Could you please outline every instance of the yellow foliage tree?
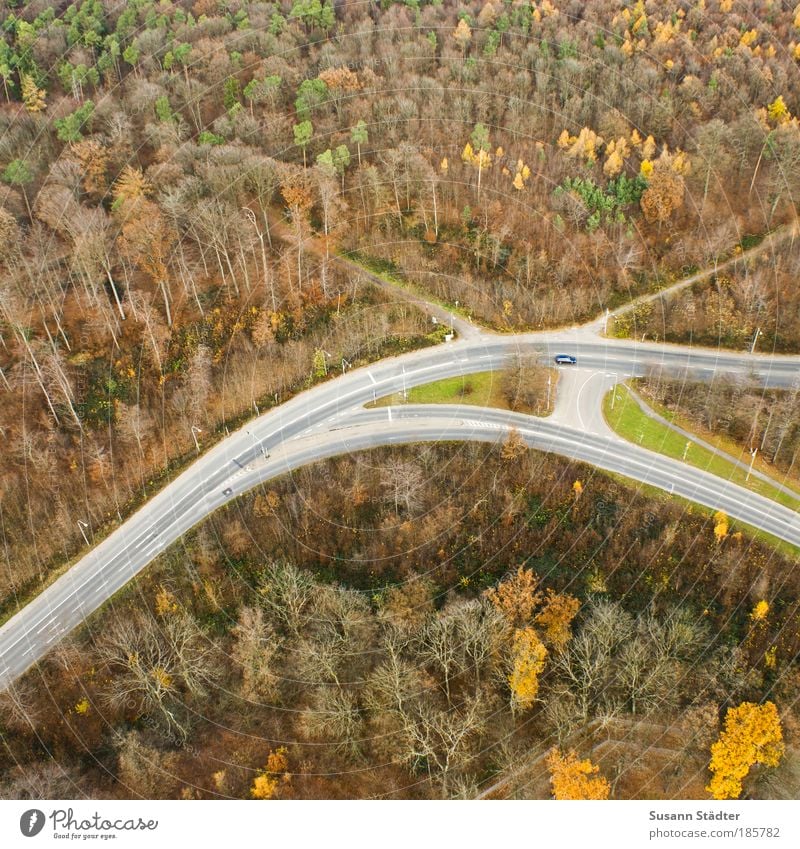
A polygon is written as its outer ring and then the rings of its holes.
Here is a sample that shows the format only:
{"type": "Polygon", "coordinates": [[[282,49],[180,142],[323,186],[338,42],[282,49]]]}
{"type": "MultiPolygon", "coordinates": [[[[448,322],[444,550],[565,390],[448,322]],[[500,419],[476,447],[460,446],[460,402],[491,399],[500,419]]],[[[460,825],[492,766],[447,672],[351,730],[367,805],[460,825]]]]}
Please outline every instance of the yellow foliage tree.
{"type": "Polygon", "coordinates": [[[155,610],[158,616],[164,616],[170,613],[177,612],[179,608],[174,594],[166,587],[162,584],[160,585],[155,598],[155,610]]]}
{"type": "Polygon", "coordinates": [[[95,139],[84,139],[71,146],[71,151],[80,163],[84,190],[91,195],[102,196],[107,191],[107,182],[106,173],[109,162],[109,154],[106,148],[95,139]]]}
{"type": "Polygon", "coordinates": [[[744,32],[740,37],[739,43],[741,46],[750,47],[757,41],[758,37],[758,33],[755,29],[751,29],[744,32]]]}
{"type": "Polygon", "coordinates": [[[273,798],[279,784],[278,779],[263,773],[255,777],[251,790],[251,796],[255,799],[265,800],[273,798]]]}
{"type": "Polygon", "coordinates": [[[742,794],[742,783],[753,765],[760,764],[772,767],[777,766],[784,754],[784,748],[780,718],[774,703],[766,702],[761,705],[745,701],[737,707],[728,709],[723,730],[719,738],[711,747],[711,759],[709,767],[713,777],[706,789],[715,799],[736,799],[742,794]]]}
{"type": "Polygon", "coordinates": [[[115,202],[129,202],[138,200],[149,194],[151,190],[150,183],[140,170],[129,165],[126,165],[115,182],[113,188],[113,193],[115,202]]]}
{"type": "Polygon", "coordinates": [[[566,128],[564,129],[559,136],[557,143],[558,146],[563,149],[568,149],[577,141],[577,137],[571,136],[566,128]]]}
{"type": "Polygon", "coordinates": [[[714,516],[714,534],[717,542],[721,542],[728,535],[729,529],[729,523],[727,515],[722,511],[717,511],[714,516]]]}
{"type": "Polygon", "coordinates": [[[539,677],[543,669],[547,653],[546,648],[533,628],[525,628],[515,631],[512,653],[512,665],[508,680],[511,692],[512,710],[524,710],[533,705],[538,694],[539,684],[539,677]]]}
{"type": "Polygon", "coordinates": [[[465,52],[472,38],[472,30],[464,17],[459,22],[453,34],[453,37],[461,49],[463,54],[465,52]]]}
{"type": "Polygon", "coordinates": [[[769,611],[770,607],[769,603],[763,599],[756,603],[756,604],[751,612],[750,616],[753,621],[761,621],[765,619],[769,611]]]}
{"type": "Polygon", "coordinates": [[[556,800],[607,800],[610,793],[610,786],[606,778],[599,774],[599,767],[593,764],[589,759],[579,760],[576,752],[572,749],[564,756],[557,748],[553,748],[548,755],[546,761],[548,767],[553,795],[556,800]]]}
{"type": "Polygon", "coordinates": [[[512,428],[501,450],[501,456],[504,461],[516,461],[527,452],[527,446],[520,433],[516,428],[512,428]]]}
{"type": "Polygon", "coordinates": [[[620,152],[615,149],[608,154],[603,167],[604,174],[609,177],[615,177],[620,173],[624,165],[624,160],[620,152]]]}
{"type": "Polygon", "coordinates": [[[571,145],[567,151],[568,155],[576,158],[580,157],[592,162],[596,161],[597,157],[597,149],[603,145],[603,138],[599,136],[589,127],[583,127],[576,138],[570,137],[571,145]]]}
{"type": "Polygon", "coordinates": [[[779,95],[774,101],[767,106],[767,113],[770,120],[775,124],[783,124],[788,122],[791,118],[791,114],[783,99],[782,95],[779,95]]]}
{"type": "Polygon", "coordinates": [[[577,136],[572,136],[569,134],[569,130],[562,130],[560,135],[556,144],[564,150],[571,147],[578,140],[577,136]]]}
{"type": "Polygon", "coordinates": [[[46,108],[46,92],[38,87],[33,77],[29,74],[21,73],[21,96],[26,110],[30,113],[38,113],[46,108]]]}
{"type": "Polygon", "coordinates": [[[265,769],[255,778],[250,791],[252,798],[264,800],[273,798],[281,782],[287,783],[292,779],[288,771],[289,766],[286,747],[282,747],[269,753],[265,769]]]}

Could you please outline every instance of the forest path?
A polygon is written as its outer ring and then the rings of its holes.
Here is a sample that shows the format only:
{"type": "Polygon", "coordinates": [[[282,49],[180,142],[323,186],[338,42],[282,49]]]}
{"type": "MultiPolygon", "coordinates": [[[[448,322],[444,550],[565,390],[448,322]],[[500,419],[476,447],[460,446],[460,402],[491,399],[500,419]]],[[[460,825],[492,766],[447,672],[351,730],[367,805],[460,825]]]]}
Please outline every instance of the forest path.
{"type": "Polygon", "coordinates": [[[745,262],[765,252],[769,249],[773,249],[788,239],[792,244],[800,232],[800,226],[796,223],[781,227],[768,234],[756,245],[721,262],[712,265],[679,280],[665,288],[639,296],[617,308],[606,312],[584,324],[584,328],[600,335],[605,335],[608,321],[636,308],[640,305],[662,299],[668,299],[687,288],[741,262],[745,262]]]}

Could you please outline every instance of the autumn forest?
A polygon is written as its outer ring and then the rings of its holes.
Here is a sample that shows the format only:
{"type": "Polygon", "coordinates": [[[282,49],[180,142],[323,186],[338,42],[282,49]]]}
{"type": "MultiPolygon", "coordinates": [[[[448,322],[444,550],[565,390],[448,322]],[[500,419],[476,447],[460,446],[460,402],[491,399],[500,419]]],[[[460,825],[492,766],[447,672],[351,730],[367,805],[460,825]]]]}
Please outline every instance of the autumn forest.
{"type": "MultiPolygon", "coordinates": [[[[795,240],[800,172],[800,5],[774,0],[464,0],[280,0],[0,0],[0,624],[197,457],[249,419],[338,374],[397,354],[448,343],[420,304],[428,300],[497,333],[575,326],[638,297],[666,291],[611,322],[608,335],[747,350],[800,353],[800,248],[795,240]]],[[[799,793],[800,582],[797,556],[730,520],[582,464],[528,449],[513,435],[497,446],[445,443],[368,451],[323,461],[259,486],[196,526],[0,697],[0,798],[277,798],[792,799],[799,793]]],[[[705,429],[763,445],[776,467],[788,474],[800,449],[798,391],[766,395],[749,383],[691,384],[652,374],[638,385],[643,395],[705,429]]],[[[528,407],[543,403],[545,374],[516,364],[501,379],[526,385],[528,407]]]]}

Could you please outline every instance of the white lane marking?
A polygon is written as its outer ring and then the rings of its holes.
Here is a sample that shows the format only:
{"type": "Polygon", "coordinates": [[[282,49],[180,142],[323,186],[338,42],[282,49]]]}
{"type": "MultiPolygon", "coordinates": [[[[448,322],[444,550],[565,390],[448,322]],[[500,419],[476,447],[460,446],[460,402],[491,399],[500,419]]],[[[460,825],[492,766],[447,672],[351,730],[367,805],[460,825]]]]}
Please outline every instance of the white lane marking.
{"type": "Polygon", "coordinates": [[[391,421],[392,421],[392,417],[391,406],[387,407],[388,416],[388,420],[391,421]]]}
{"type": "Polygon", "coordinates": [[[145,555],[163,546],[163,540],[157,538],[155,541],[145,548],[141,550],[140,554],[145,555]]]}
{"type": "Polygon", "coordinates": [[[576,401],[576,411],[580,428],[583,432],[589,432],[589,431],[584,422],[581,413],[581,397],[583,392],[587,385],[594,377],[598,376],[598,372],[591,372],[581,385],[576,396],[575,403],[576,401]]]}
{"type": "MultiPolygon", "coordinates": [[[[201,482],[182,494],[178,492],[170,502],[170,506],[177,506],[174,499],[179,498],[182,500],[187,499],[198,490],[206,485],[206,481],[201,479],[201,482]]],[[[439,369],[452,364],[453,360],[447,363],[438,363],[420,368],[406,374],[418,374],[433,369],[439,369]]],[[[115,561],[117,557],[127,554],[130,559],[131,553],[132,542],[139,542],[137,541],[126,541],[127,545],[113,558],[115,561]]],[[[626,359],[624,354],[618,354],[616,355],[607,355],[606,358],[609,362],[613,361],[628,362],[629,358],[626,359]]],[[[340,403],[345,399],[357,394],[363,390],[358,386],[350,392],[338,398],[336,403],[340,403]]],[[[291,419],[287,422],[283,422],[266,436],[271,435],[290,425],[295,419],[291,419]]],[[[75,595],[75,589],[65,598],[60,601],[55,607],[56,609],[62,606],[69,599],[75,595]]],[[[78,588],[82,587],[98,574],[100,570],[91,575],[78,588]]],[[[396,375],[389,375],[380,382],[385,383],[396,378],[396,375]]],[[[209,461],[208,465],[212,465],[214,461],[220,459],[215,456],[207,456],[209,461]]],[[[151,509],[158,510],[159,501],[151,502],[151,509]]],[[[91,558],[94,554],[96,560],[97,548],[90,554],[86,556],[91,558]]],[[[479,359],[489,358],[493,355],[479,355],[479,359]]],[[[377,383],[371,373],[369,373],[370,380],[375,384],[377,383]]],[[[207,502],[209,495],[207,492],[204,497],[207,502]]],[[[205,470],[201,467],[196,472],[201,472],[205,470]]],[[[712,371],[712,369],[707,368],[703,371],[712,371]]],[[[153,527],[153,525],[148,525],[147,530],[153,527]]],[[[761,509],[756,511],[764,515],[761,509]]],[[[794,522],[790,522],[790,526],[794,527],[794,522]]],[[[18,639],[12,646],[16,645],[20,640],[18,639]]],[[[31,649],[29,648],[26,653],[30,653],[31,649]]],[[[21,639],[28,635],[27,634],[20,638],[21,639]]],[[[180,518],[176,516],[176,520],[180,518]]]]}
{"type": "Polygon", "coordinates": [[[371,381],[373,385],[377,385],[377,382],[370,371],[368,369],[367,374],[371,381]]]}

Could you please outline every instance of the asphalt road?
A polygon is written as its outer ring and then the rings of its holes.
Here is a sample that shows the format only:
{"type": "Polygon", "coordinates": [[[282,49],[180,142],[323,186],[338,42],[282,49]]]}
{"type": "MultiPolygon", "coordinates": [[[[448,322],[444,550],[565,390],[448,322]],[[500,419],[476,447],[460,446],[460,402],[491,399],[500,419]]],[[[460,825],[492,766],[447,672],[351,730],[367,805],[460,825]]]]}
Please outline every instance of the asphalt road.
{"type": "Polygon", "coordinates": [[[657,367],[698,379],[713,379],[722,374],[751,375],[769,386],[794,386],[800,376],[800,357],[758,356],[598,338],[580,327],[563,332],[501,336],[476,333],[460,341],[408,354],[355,370],[308,390],[253,421],[211,449],[0,628],[0,691],[26,670],[181,535],[233,497],[260,482],[318,459],[380,445],[436,440],[494,441],[504,437],[512,421],[533,447],[578,459],[689,498],[800,545],[799,517],[791,511],[701,471],[640,449],[609,435],[597,413],[599,397],[615,382],[657,367]],[[408,406],[364,411],[362,405],[382,396],[445,377],[498,368],[514,353],[536,351],[549,358],[564,351],[578,356],[579,368],[564,367],[557,411],[549,422],[481,408],[424,408],[423,414],[408,406]]]}

